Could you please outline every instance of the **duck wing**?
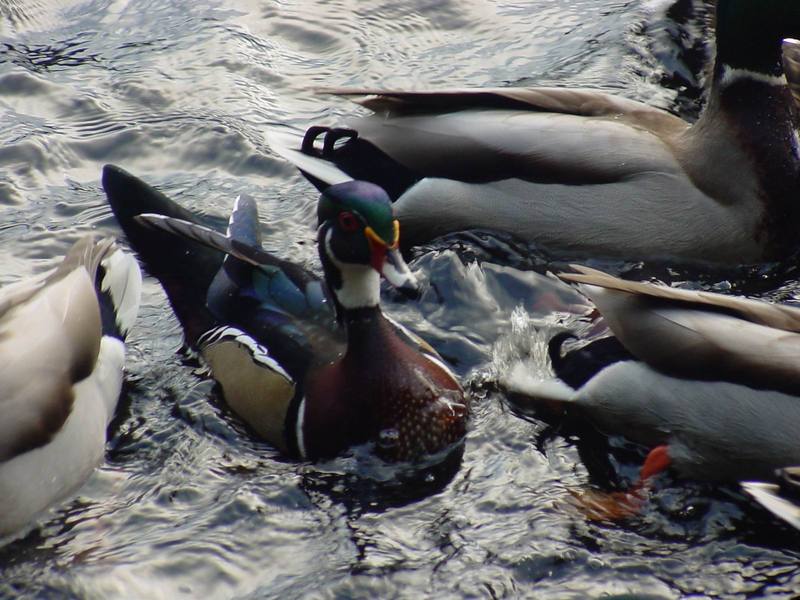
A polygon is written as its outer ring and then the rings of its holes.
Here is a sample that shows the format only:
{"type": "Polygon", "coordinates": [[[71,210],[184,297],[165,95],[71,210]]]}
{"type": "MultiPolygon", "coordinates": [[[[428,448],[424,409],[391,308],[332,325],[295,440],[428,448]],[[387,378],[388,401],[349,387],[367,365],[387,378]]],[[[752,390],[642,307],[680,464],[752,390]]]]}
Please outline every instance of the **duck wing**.
{"type": "Polygon", "coordinates": [[[199,218],[138,178],[113,165],[106,165],[103,170],[103,185],[113,211],[131,244],[145,263],[147,270],[161,282],[184,329],[187,342],[196,347],[200,337],[221,326],[231,325],[253,336],[257,343],[286,356],[286,361],[278,359],[281,364],[298,364],[298,372],[319,352],[338,347],[336,341],[342,334],[334,318],[329,296],[319,278],[299,266],[277,258],[261,249],[257,215],[253,200],[243,196],[235,206],[227,233],[223,234],[207,227],[199,218]]]}
{"type": "MultiPolygon", "coordinates": [[[[358,179],[358,168],[375,168],[376,158],[366,159],[365,141],[405,169],[407,178],[440,177],[474,184],[513,178],[542,183],[588,184],[615,182],[634,175],[654,171],[678,172],[680,168],[664,141],[686,130],[688,125],[678,118],[640,103],[592,91],[554,88],[456,90],[433,92],[380,92],[372,90],[332,90],[335,94],[349,96],[374,111],[375,115],[348,119],[344,124],[356,134],[352,144],[339,145],[325,140],[321,155],[358,179]]],[[[313,142],[307,133],[302,149],[308,154],[313,142]]],[[[342,136],[341,130],[332,130],[335,136],[342,136]]]]}
{"type": "Polygon", "coordinates": [[[564,280],[582,283],[582,290],[595,304],[611,330],[628,351],[641,361],[666,374],[703,380],[734,382],[761,389],[773,389],[791,393],[800,393],[800,369],[796,360],[800,349],[800,334],[796,333],[800,311],[756,301],[705,292],[681,290],[644,283],[629,282],[580,266],[581,273],[560,275],[564,280]],[[775,323],[792,325],[791,329],[776,327],[775,323]]]}
{"type": "Polygon", "coordinates": [[[758,324],[791,332],[800,332],[800,309],[785,305],[773,304],[758,300],[697,290],[688,290],[645,282],[628,281],[583,265],[569,265],[577,273],[561,273],[557,276],[565,281],[596,286],[602,288],[624,292],[637,296],[646,296],[667,301],[673,301],[712,310],[716,309],[732,313],[741,318],[758,324]]]}
{"type": "Polygon", "coordinates": [[[117,246],[109,239],[98,241],[87,235],[74,245],[57,268],[47,275],[27,280],[4,289],[0,294],[0,385],[3,391],[0,402],[3,417],[0,421],[0,462],[45,444],[57,433],[69,415],[75,398],[73,387],[92,373],[98,360],[102,337],[108,328],[113,335],[124,334],[138,307],[138,293],[135,264],[127,265],[125,278],[119,278],[109,262],[119,261],[117,246]],[[114,296],[124,306],[120,320],[107,328],[98,295],[105,293],[114,296]]]}
{"type": "MultiPolygon", "coordinates": [[[[240,341],[247,337],[253,339],[247,350],[255,355],[271,356],[296,379],[300,379],[311,362],[330,360],[342,353],[344,348],[344,334],[335,317],[334,304],[322,280],[302,267],[275,257],[244,238],[230,236],[234,230],[229,227],[229,236],[193,222],[157,214],[142,214],[136,217],[138,222],[200,244],[225,254],[225,258],[207,293],[206,303],[219,325],[200,337],[200,346],[204,347],[228,327],[235,328],[229,333],[240,341]]],[[[255,203],[239,200],[234,217],[246,206],[254,211],[255,203]]]]}
{"type": "Polygon", "coordinates": [[[537,87],[524,88],[509,87],[510,88],[453,89],[421,91],[386,90],[363,88],[321,88],[320,92],[348,98],[376,113],[389,117],[415,113],[438,113],[474,109],[505,109],[566,114],[588,117],[598,117],[621,118],[632,124],[662,132],[681,131],[687,126],[682,120],[664,111],[640,102],[588,89],[574,88],[537,87]]]}

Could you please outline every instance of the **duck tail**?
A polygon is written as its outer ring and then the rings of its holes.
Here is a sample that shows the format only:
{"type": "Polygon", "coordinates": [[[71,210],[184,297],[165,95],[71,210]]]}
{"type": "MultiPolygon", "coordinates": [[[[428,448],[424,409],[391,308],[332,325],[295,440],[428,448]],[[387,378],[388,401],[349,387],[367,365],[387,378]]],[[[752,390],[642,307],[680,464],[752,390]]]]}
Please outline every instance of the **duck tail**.
{"type": "MultiPolygon", "coordinates": [[[[515,406],[525,412],[531,412],[547,421],[558,420],[568,412],[568,408],[575,400],[575,388],[561,379],[545,378],[532,374],[530,368],[521,361],[512,367],[504,378],[502,384],[515,406]]],[[[548,350],[554,370],[558,374],[558,362],[560,358],[560,347],[564,340],[570,338],[572,334],[558,334],[549,341],[548,350]]]]}
{"type": "Polygon", "coordinates": [[[117,244],[112,243],[99,262],[95,278],[95,285],[101,310],[103,334],[112,336],[124,341],[138,314],[142,288],[142,275],[137,261],[131,254],[124,252],[117,244]]]}
{"type": "Polygon", "coordinates": [[[581,340],[571,332],[567,331],[554,335],[549,342],[548,351],[553,370],[557,377],[574,389],[579,389],[601,371],[614,363],[627,360],[635,359],[616,337],[611,336],[590,340],[581,340]]]}
{"type": "Polygon", "coordinates": [[[313,145],[313,139],[307,133],[304,138],[278,131],[270,131],[267,137],[268,144],[273,151],[296,166],[311,183],[321,191],[332,185],[352,180],[352,177],[340,169],[321,153],[314,153],[309,151],[309,145],[313,145]]]}
{"type": "Polygon", "coordinates": [[[138,313],[142,286],[142,276],[137,262],[133,256],[123,251],[115,242],[113,238],[98,239],[92,234],[83,237],[72,246],[59,266],[42,283],[56,280],[78,267],[85,268],[94,284],[101,312],[103,335],[108,335],[123,341],[134,322],[138,313]]]}
{"type": "Polygon", "coordinates": [[[528,368],[522,363],[518,363],[509,370],[502,383],[503,387],[508,394],[514,398],[514,405],[527,411],[529,409],[537,413],[541,411],[548,415],[556,416],[565,413],[569,405],[575,402],[575,389],[557,379],[543,379],[531,375],[528,368]]]}
{"type": "Polygon", "coordinates": [[[313,126],[308,128],[303,137],[276,131],[269,132],[268,141],[272,150],[295,165],[318,190],[323,191],[331,185],[353,180],[369,181],[383,188],[394,202],[421,179],[422,175],[396,161],[353,129],[342,127],[313,126]]]}
{"type": "Polygon", "coordinates": [[[206,306],[206,294],[223,261],[224,253],[195,241],[174,235],[151,227],[137,219],[139,214],[150,213],[197,223],[197,217],[171,200],[165,195],[119,167],[107,164],[103,169],[102,184],[112,210],[127,238],[128,243],[135,250],[146,270],[160,281],[184,330],[187,343],[193,345],[201,334],[213,327],[216,321],[206,306]]]}

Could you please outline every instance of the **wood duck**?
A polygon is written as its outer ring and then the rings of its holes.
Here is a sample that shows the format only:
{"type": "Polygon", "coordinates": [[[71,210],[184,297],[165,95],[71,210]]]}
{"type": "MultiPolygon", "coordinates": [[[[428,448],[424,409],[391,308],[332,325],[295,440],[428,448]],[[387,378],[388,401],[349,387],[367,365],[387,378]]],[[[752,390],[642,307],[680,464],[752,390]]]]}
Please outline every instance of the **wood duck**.
{"type": "Polygon", "coordinates": [[[122,386],[125,350],[124,339],[136,316],[141,293],[141,274],[134,258],[120,250],[111,239],[99,240],[90,235],[77,241],[57,268],[48,274],[24,280],[0,289],[0,382],[3,417],[0,421],[0,536],[18,533],[46,508],[75,491],[90,475],[104,457],[106,430],[114,414],[122,386]]]}
{"type": "MultiPolygon", "coordinates": [[[[701,480],[732,481],[771,478],[775,470],[800,463],[800,447],[797,436],[800,418],[800,309],[744,298],[623,280],[584,266],[573,266],[576,272],[560,274],[563,280],[580,284],[580,289],[595,305],[615,338],[604,338],[564,353],[570,334],[559,334],[551,340],[550,353],[557,380],[533,381],[519,368],[513,369],[506,382],[510,392],[533,401],[533,405],[587,418],[604,432],[620,434],[651,448],[632,491],[645,490],[654,476],[670,468],[680,476],[701,480]]],[[[615,515],[618,507],[594,497],[592,502],[615,515]]]]}
{"type": "Polygon", "coordinates": [[[103,171],[103,186],[117,220],[149,272],[160,280],[182,325],[188,344],[199,350],[222,389],[226,402],[257,434],[290,455],[310,459],[333,456],[354,445],[372,442],[375,454],[388,461],[415,461],[449,449],[464,439],[469,409],[460,384],[435,351],[418,337],[384,315],[380,308],[380,276],[400,290],[416,291],[416,280],[399,253],[399,226],[386,193],[376,185],[355,180],[325,189],[318,202],[318,248],[325,279],[263,251],[255,202],[247,196],[238,197],[225,235],[203,226],[197,218],[154,189],[116,166],[107,165],[103,171]]]}
{"type": "Polygon", "coordinates": [[[395,213],[404,225],[404,244],[419,244],[446,233],[473,228],[500,230],[566,254],[632,258],[674,258],[730,264],[778,258],[795,248],[800,211],[795,192],[799,179],[798,110],[789,87],[798,90],[797,42],[786,41],[787,70],[781,68],[781,38],[800,35],[800,4],[794,0],[718,0],[716,11],[716,57],[706,106],[694,126],[667,112],[642,103],[586,89],[552,88],[454,89],[428,92],[363,89],[323,90],[354,100],[375,114],[346,120],[342,127],[312,126],[301,141],[276,131],[268,139],[275,150],[294,163],[318,188],[353,178],[370,180],[386,188],[395,203],[395,213]]]}
{"type": "Polygon", "coordinates": [[[777,483],[751,481],[742,483],[744,490],[769,511],[794,527],[800,530],[800,467],[796,466],[779,469],[776,473],[777,483]]]}

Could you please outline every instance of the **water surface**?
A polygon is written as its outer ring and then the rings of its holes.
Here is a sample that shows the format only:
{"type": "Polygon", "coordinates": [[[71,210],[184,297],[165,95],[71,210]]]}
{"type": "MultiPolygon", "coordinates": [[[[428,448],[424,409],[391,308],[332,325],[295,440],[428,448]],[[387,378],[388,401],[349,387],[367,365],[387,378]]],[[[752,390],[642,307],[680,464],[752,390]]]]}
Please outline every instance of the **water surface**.
{"type": "MultiPolygon", "coordinates": [[[[590,522],[566,502],[570,491],[589,485],[590,475],[575,439],[513,409],[496,384],[508,364],[523,357],[533,369],[547,369],[542,350],[548,333],[582,299],[531,270],[547,267],[549,257],[496,236],[463,234],[416,250],[412,265],[427,287],[421,303],[408,302],[386,290],[386,311],[427,337],[454,365],[473,393],[475,414],[460,462],[414,477],[350,456],[320,464],[292,463],[249,435],[227,411],[200,365],[182,349],[181,332],[156,281],[147,278],[141,315],[130,343],[129,377],[103,465],[77,495],[47,515],[29,536],[0,548],[0,597],[88,598],[512,597],[789,598],[800,589],[800,537],[753,506],[735,489],[662,479],[642,516],[620,524],[590,522]]],[[[268,128],[302,129],[311,122],[331,123],[360,109],[312,92],[319,85],[372,85],[390,87],[565,85],[598,87],[694,118],[702,98],[705,10],[649,1],[571,0],[492,1],[264,0],[181,2],[174,0],[4,0],[0,10],[0,284],[46,269],[78,236],[90,230],[118,234],[99,185],[100,167],[111,161],[146,179],[192,210],[224,218],[238,192],[246,191],[258,199],[268,249],[317,270],[313,225],[316,194],[265,142],[268,128]]],[[[798,284],[786,270],[769,267],[718,274],[633,264],[610,264],[617,271],[634,269],[693,284],[793,302],[798,284]]],[[[623,482],[634,477],[643,452],[614,439],[614,449],[597,448],[623,482]]]]}

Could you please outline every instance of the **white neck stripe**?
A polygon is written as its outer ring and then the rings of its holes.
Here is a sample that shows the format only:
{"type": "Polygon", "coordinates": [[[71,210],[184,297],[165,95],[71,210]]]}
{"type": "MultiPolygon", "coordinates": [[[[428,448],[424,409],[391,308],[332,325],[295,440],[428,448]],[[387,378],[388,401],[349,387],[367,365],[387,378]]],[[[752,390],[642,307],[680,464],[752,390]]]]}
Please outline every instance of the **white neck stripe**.
{"type": "Polygon", "coordinates": [[[726,87],[738,81],[745,80],[754,81],[774,86],[783,86],[787,85],[787,80],[783,74],[778,76],[770,75],[747,69],[734,68],[728,65],[723,65],[722,71],[722,75],[720,79],[720,87],[726,87]]]}

